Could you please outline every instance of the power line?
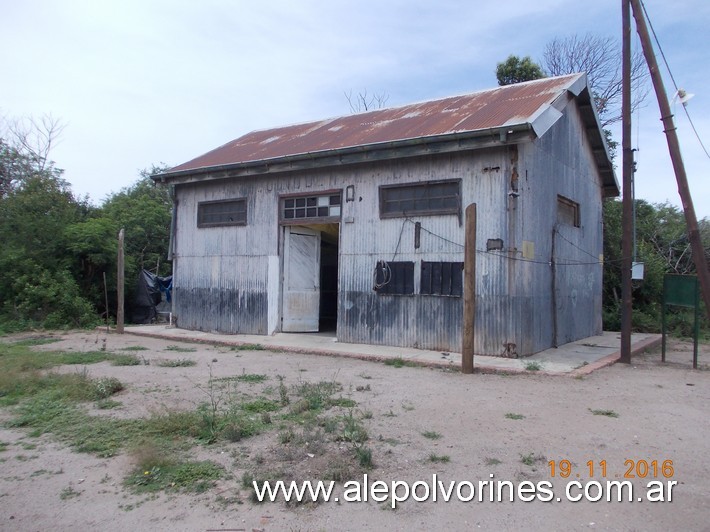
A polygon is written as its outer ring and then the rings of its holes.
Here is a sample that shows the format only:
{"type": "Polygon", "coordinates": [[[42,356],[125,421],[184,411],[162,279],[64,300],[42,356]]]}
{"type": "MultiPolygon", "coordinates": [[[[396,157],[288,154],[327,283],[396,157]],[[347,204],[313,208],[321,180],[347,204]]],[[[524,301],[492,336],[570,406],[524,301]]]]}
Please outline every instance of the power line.
{"type": "Polygon", "coordinates": [[[561,233],[556,228],[555,233],[568,243],[579,250],[593,258],[597,259],[598,257],[584,249],[580,247],[573,242],[568,239],[561,233]]]}
{"type": "MultiPolygon", "coordinates": [[[[624,259],[606,260],[599,260],[596,256],[581,248],[566,238],[558,231],[556,231],[564,240],[584,253],[595,259],[595,261],[584,262],[566,258],[557,258],[554,263],[559,266],[589,266],[602,265],[606,263],[612,264],[617,262],[621,263],[624,259]]],[[[500,253],[484,249],[476,249],[477,253],[481,253],[509,260],[528,263],[546,265],[550,266],[552,262],[505,255],[500,253]]],[[[431,231],[420,225],[420,229],[434,237],[442,240],[459,247],[464,248],[463,244],[458,243],[431,231]]],[[[406,217],[405,222],[416,223],[406,217]]]]}
{"type": "MultiPolygon", "coordinates": [[[[662,58],[677,94],[679,93],[679,88],[673,75],[661,45],[643,1],[640,1],[645,16],[655,40],[662,58]]],[[[710,159],[710,154],[704,144],[692,120],[685,103],[681,102],[692,129],[706,156],[710,159]]]]}

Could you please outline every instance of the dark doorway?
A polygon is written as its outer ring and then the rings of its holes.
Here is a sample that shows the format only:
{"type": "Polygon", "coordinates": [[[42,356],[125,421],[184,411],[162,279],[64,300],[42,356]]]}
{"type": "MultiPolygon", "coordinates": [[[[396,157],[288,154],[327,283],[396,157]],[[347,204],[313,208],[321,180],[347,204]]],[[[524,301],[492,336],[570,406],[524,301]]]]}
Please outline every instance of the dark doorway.
{"type": "Polygon", "coordinates": [[[321,236],[320,286],[320,304],[319,331],[324,332],[328,331],[335,332],[337,323],[338,297],[338,261],[339,255],[338,236],[337,232],[333,233],[326,231],[322,231],[321,236]]]}

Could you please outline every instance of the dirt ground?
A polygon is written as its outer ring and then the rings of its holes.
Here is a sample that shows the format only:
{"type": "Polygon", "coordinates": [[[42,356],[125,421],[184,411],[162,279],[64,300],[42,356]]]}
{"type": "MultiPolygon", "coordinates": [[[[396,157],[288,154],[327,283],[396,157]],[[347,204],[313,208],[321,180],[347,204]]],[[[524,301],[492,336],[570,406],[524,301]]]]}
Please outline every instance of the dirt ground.
{"type": "MultiPolygon", "coordinates": [[[[282,379],[287,384],[328,381],[342,384],[341,396],[355,401],[368,433],[374,468],[367,472],[372,480],[430,481],[434,473],[444,482],[489,480],[550,481],[561,501],[469,502],[403,502],[394,510],[380,502],[331,502],[290,507],[282,502],[255,504],[242,486],[242,473],[253,466],[254,459],[279,460],[280,449],[275,429],[235,443],[197,444],[191,451],[194,457],[222,464],[230,475],[202,494],[167,493],[151,496],[133,494],[122,482],[133,466],[129,452],[108,459],[76,452],[54,440],[51,434],[34,438],[22,429],[0,428],[0,472],[0,529],[5,530],[436,530],[710,530],[710,346],[701,346],[701,370],[692,370],[692,344],[672,341],[667,364],[661,365],[659,351],[637,356],[631,366],[617,364],[581,378],[522,375],[463,374],[436,369],[391,366],[359,360],[258,351],[234,351],[223,347],[180,344],[195,351],[175,351],[174,342],[101,332],[52,333],[62,341],[35,349],[96,352],[103,345],[112,353],[133,345],[147,349],[134,353],[152,363],[148,365],[112,366],[106,361],[86,367],[92,377],[116,376],[127,388],[112,398],[121,402],[120,408],[91,414],[135,418],[162,410],[193,409],[204,400],[208,379],[246,374],[263,374],[269,378],[260,384],[239,383],[243,393],[267,393],[282,379]],[[673,477],[655,476],[661,481],[676,480],[671,502],[568,502],[563,488],[570,479],[589,480],[588,461],[597,465],[595,480],[602,481],[624,476],[630,460],[662,463],[672,459],[673,477]],[[573,465],[571,478],[551,477],[549,462],[567,460],[573,465]],[[198,363],[191,367],[160,367],[157,360],[190,359],[198,363]],[[606,461],[606,479],[597,471],[600,461],[606,461]]],[[[636,496],[653,476],[650,472],[645,479],[633,479],[636,496]]],[[[308,466],[318,453],[304,453],[293,458],[308,466]]],[[[1,421],[12,418],[12,407],[0,410],[1,421]]],[[[58,371],[77,371],[76,367],[62,366],[58,371]]]]}

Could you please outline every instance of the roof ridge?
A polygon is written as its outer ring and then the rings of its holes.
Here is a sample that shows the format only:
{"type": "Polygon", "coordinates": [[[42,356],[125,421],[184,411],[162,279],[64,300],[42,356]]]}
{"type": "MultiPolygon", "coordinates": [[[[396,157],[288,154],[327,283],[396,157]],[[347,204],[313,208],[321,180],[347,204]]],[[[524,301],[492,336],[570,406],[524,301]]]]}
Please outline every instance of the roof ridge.
{"type": "Polygon", "coordinates": [[[416,101],[404,104],[356,112],[349,114],[343,114],[321,119],[309,120],[263,128],[254,129],[232,140],[236,140],[250,134],[312,124],[324,124],[344,118],[397,110],[420,105],[454,99],[511,89],[527,85],[574,77],[577,78],[585,74],[583,73],[573,73],[557,76],[552,76],[533,80],[472,91],[458,94],[423,100],[416,101]]]}

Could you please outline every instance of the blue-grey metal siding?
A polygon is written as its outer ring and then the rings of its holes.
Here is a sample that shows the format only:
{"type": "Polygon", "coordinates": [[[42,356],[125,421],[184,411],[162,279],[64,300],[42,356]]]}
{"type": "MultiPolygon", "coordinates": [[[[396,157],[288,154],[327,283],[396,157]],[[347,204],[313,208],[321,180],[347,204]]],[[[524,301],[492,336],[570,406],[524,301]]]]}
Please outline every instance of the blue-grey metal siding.
{"type": "Polygon", "coordinates": [[[379,185],[450,179],[461,179],[462,212],[470,202],[478,205],[477,301],[475,351],[480,354],[512,356],[530,354],[552,346],[601,332],[601,264],[562,266],[559,262],[592,262],[602,251],[601,182],[574,102],[541,139],[519,145],[289,173],[177,186],[178,206],[174,275],[175,309],[180,327],[220,332],[268,334],[279,330],[280,302],[282,230],[278,222],[278,195],[343,190],[343,202],[339,244],[338,341],[461,351],[463,298],[419,295],[419,274],[422,261],[463,261],[464,221],[456,215],[379,219],[379,185]],[[247,225],[197,229],[197,202],[246,196],[248,202],[247,225]],[[373,271],[378,260],[415,262],[414,296],[381,295],[373,291],[373,271]],[[582,227],[557,227],[555,245],[556,277],[552,276],[551,257],[553,230],[556,226],[557,193],[581,204],[582,227]],[[502,239],[504,249],[486,252],[487,239],[502,239]],[[420,248],[414,249],[415,222],[422,224],[420,248]],[[352,184],[355,200],[346,203],[344,189],[352,184]],[[532,258],[522,256],[525,245],[535,246],[532,258]],[[553,330],[554,316],[558,322],[556,339],[553,330]]]}

